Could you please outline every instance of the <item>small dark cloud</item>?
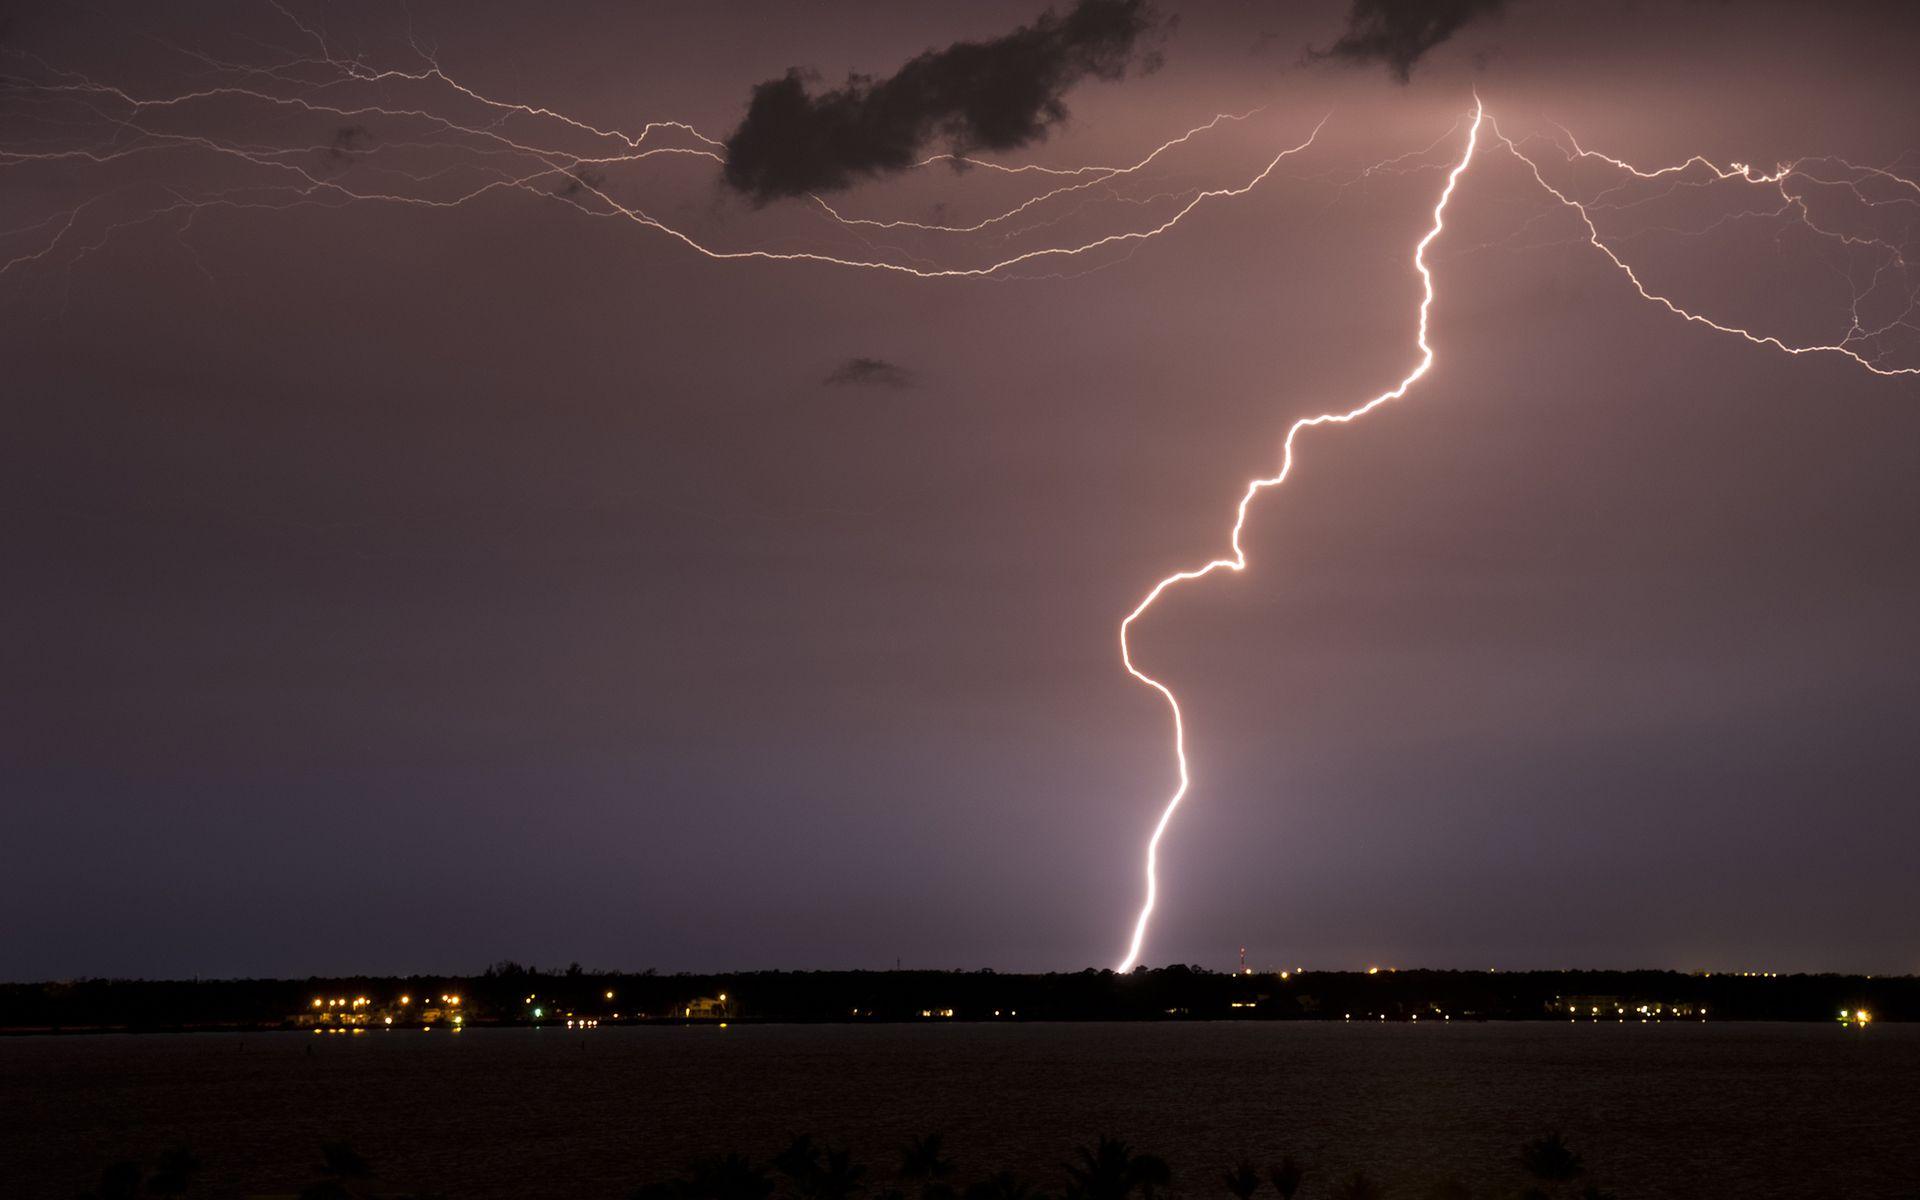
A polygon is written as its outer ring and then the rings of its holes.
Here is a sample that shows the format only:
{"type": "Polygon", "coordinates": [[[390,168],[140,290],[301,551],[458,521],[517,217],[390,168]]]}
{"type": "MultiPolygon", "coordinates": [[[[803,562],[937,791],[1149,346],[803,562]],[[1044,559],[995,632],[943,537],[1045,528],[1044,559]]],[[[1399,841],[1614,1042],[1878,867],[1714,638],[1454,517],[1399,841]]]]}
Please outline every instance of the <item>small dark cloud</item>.
{"type": "Polygon", "coordinates": [[[912,371],[885,360],[867,357],[855,357],[847,360],[834,369],[823,381],[827,385],[846,385],[882,387],[900,389],[912,386],[915,377],[912,371]]]}
{"type": "Polygon", "coordinates": [[[1118,79],[1134,64],[1151,71],[1158,57],[1142,45],[1161,22],[1147,0],[1079,0],[1063,18],[1049,11],[1033,22],[999,38],[923,52],[885,79],[854,75],[838,88],[810,95],[807,74],[797,68],[755,87],[744,121],[726,142],[725,183],[758,204],[781,198],[844,189],[864,178],[908,168],[938,139],[955,153],[1011,150],[1039,140],[1068,115],[1063,95],[1083,78],[1118,79]]]}
{"type": "Polygon", "coordinates": [[[598,191],[605,186],[607,179],[605,174],[588,168],[584,165],[577,165],[567,173],[567,181],[554,194],[561,198],[570,198],[589,190],[598,191]]]}
{"type": "Polygon", "coordinates": [[[1308,50],[1309,59],[1338,59],[1357,65],[1383,63],[1402,84],[1409,80],[1413,67],[1430,51],[1473,22],[1502,15],[1508,0],[1352,0],[1345,33],[1328,48],[1308,50]]]}
{"type": "Polygon", "coordinates": [[[371,135],[367,128],[361,125],[344,125],[337,128],[326,152],[328,159],[334,163],[350,162],[368,149],[371,142],[371,135]]]}

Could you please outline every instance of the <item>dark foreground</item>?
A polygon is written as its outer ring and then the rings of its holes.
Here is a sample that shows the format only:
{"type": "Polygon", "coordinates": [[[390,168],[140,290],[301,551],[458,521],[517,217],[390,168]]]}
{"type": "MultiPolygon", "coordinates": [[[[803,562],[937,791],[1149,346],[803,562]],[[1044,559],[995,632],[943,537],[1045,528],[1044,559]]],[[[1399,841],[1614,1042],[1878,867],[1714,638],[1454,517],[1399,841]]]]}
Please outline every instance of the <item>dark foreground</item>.
{"type": "Polygon", "coordinates": [[[752,972],[717,975],[534,971],[506,962],[480,975],[188,981],[90,980],[0,985],[0,1032],[131,1031],[452,1025],[563,1025],[570,1019],[612,1024],[696,1020],[803,1022],[1175,1020],[1657,1020],[1836,1021],[1867,1012],[1876,1023],[1920,1019],[1920,977],[1706,974],[1653,971],[1299,971],[1229,974],[1177,966],[1153,970],[1008,975],[990,971],[752,972]]]}
{"type": "MultiPolygon", "coordinates": [[[[336,1182],[361,1195],[623,1198],[650,1183],[657,1199],[757,1200],[756,1184],[730,1191],[688,1165],[735,1151],[764,1168],[802,1132],[868,1168],[855,1197],[882,1200],[890,1187],[922,1200],[922,1181],[899,1175],[902,1147],[935,1130],[953,1170],[940,1179],[960,1191],[1001,1171],[1056,1198],[1075,1185],[1064,1167],[1104,1132],[1165,1160],[1170,1180],[1156,1196],[1230,1197],[1223,1174],[1243,1162],[1257,1169],[1260,1197],[1278,1197],[1266,1169],[1291,1154],[1307,1171],[1299,1196],[1332,1199],[1360,1171],[1387,1197],[1513,1197],[1535,1181],[1520,1160],[1522,1143],[1557,1129],[1584,1160],[1581,1175],[1547,1194],[1574,1197],[1590,1184],[1627,1200],[1643,1197],[1911,1197],[1920,1171],[1920,1027],[1733,1023],[1242,1023],[767,1025],[374,1031],[363,1035],[83,1036],[0,1040],[0,1195],[67,1200],[97,1187],[104,1169],[122,1159],[152,1166],[179,1143],[205,1164],[189,1196],[295,1195],[326,1178],[322,1143],[353,1148],[336,1182]]],[[[1083,1187],[1088,1200],[1120,1199],[1083,1187]]]]}

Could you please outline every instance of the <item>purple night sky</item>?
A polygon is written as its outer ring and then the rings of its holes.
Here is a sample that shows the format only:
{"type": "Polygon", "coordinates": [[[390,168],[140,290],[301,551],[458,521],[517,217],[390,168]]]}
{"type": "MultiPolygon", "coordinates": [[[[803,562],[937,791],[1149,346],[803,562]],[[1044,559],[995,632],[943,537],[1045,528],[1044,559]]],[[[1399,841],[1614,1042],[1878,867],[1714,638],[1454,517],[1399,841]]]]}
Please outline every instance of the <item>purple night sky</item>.
{"type": "MultiPolygon", "coordinates": [[[[1046,210],[1060,225],[959,239],[836,226],[804,198],[753,206],[699,156],[606,167],[605,189],[714,244],[987,262],[1035,244],[1142,224],[1154,193],[1238,185],[1331,112],[1317,143],[1244,195],[1210,200],[1162,236],[980,278],[930,279],[809,262],[711,261],[664,234],[513,189],[457,205],[218,206],[110,229],[166,186],[241,187],[246,166],[180,147],[103,165],[0,160],[0,262],[46,241],[27,227],[104,194],[53,254],[0,271],[0,797],[0,979],[476,969],[495,959],[627,968],[1111,966],[1141,895],[1140,851],[1173,779],[1165,707],[1119,667],[1116,624],[1158,577],[1221,553],[1244,481],[1272,471],[1289,422],[1376,395],[1412,368],[1420,282],[1410,264],[1475,102],[1591,195],[1607,186],[1550,149],[1556,126],[1634,163],[1777,163],[1826,154],[1920,178],[1920,21],[1893,5],[1601,4],[1519,0],[1469,21],[1396,80],[1384,64],[1307,58],[1342,35],[1346,4],[1160,2],[1155,69],[1072,83],[1066,119],[1030,145],[981,157],[1062,168],[1131,161],[1219,113],[1261,110],[1183,147],[1137,186],[1046,210]]],[[[1137,658],[1181,694],[1195,785],[1166,839],[1147,963],[1262,964],[1916,971],[1920,825],[1920,376],[1881,377],[1839,354],[1789,355],[1690,323],[1641,298],[1513,156],[1484,148],[1462,178],[1432,251],[1434,369],[1407,398],[1351,426],[1303,432],[1295,474],[1247,522],[1249,568],[1179,590],[1136,627],[1137,658]]],[[[758,85],[803,66],[819,89],[1033,21],[1041,3],[294,4],[342,56],[417,69],[406,26],[464,86],[615,128],[677,119],[724,138],[758,85]]],[[[206,86],[222,63],[280,61],[313,49],[273,5],[27,2],[0,32],[0,147],[31,151],[77,135],[32,86],[79,75],[149,97],[206,86]]],[[[1848,282],[1803,228],[1743,210],[1778,193],[1732,187],[1643,188],[1608,224],[1649,279],[1718,318],[1804,343],[1846,332],[1848,282]]],[[[390,165],[444,166],[415,117],[322,122],[217,99],[153,119],[229,142],[306,146],[315,170],[371,188],[390,165]]],[[[973,222],[1033,195],[1032,177],[942,168],[857,180],[830,198],[843,215],[973,222]]],[[[1920,209],[1887,190],[1873,217],[1912,246],[1920,209]]],[[[1920,365],[1911,336],[1885,362],[1920,365]]]]}

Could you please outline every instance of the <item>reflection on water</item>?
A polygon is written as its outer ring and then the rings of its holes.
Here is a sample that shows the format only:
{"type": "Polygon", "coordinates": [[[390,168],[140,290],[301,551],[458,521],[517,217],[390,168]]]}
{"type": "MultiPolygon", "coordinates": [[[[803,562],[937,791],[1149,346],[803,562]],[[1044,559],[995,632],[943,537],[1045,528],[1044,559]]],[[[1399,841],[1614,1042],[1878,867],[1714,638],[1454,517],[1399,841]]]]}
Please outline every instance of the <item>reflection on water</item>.
{"type": "Polygon", "coordinates": [[[325,1037],[288,1034],[23,1038],[0,1042],[0,1195],[70,1200],[117,1157],[147,1158],[183,1140],[207,1163],[202,1194],[291,1193],[312,1178],[321,1140],[349,1140],[392,1189],[432,1189],[452,1197],[623,1196],[634,1185],[675,1173],[695,1156],[735,1148],[766,1158],[801,1130],[847,1145],[886,1175],[909,1137],[939,1129],[966,1178],[1007,1166],[1054,1186],[1073,1147],[1109,1131],[1169,1160],[1180,1195],[1225,1195],[1219,1174],[1244,1158],[1262,1164],[1287,1151],[1311,1163],[1319,1183],[1358,1167],[1411,1195],[1442,1174],[1480,1185],[1512,1182],[1518,1143],[1549,1129],[1562,1129],[1601,1183],[1631,1197],[1912,1197],[1920,1180],[1920,1028],[1765,1025],[1389,1025],[1223,1024],[527,1029],[325,1037]]]}

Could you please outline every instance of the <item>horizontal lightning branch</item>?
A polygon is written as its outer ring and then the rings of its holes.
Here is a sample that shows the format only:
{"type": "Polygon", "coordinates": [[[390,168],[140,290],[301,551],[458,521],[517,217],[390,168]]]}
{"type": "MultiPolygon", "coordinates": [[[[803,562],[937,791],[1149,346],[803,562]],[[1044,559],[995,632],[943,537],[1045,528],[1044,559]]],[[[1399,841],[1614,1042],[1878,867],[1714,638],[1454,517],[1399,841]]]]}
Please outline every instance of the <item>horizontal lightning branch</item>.
{"type": "MultiPolygon", "coordinates": [[[[1018,176],[1030,173],[1067,180],[969,225],[845,217],[817,195],[813,202],[839,229],[857,237],[865,230],[961,234],[984,232],[1063,197],[1102,189],[1089,199],[1144,206],[1174,200],[1171,212],[1140,227],[1000,255],[977,265],[947,265],[898,252],[854,254],[814,249],[727,248],[656,217],[647,205],[617,198],[605,171],[654,159],[724,163],[723,144],[684,121],[651,121],[636,131],[604,127],[545,105],[500,99],[458,80],[410,36],[409,47],[427,64],[419,69],[378,68],[332,53],[324,36],[276,2],[273,6],[316,51],[263,65],[225,62],[194,51],[181,50],[222,78],[177,93],[145,96],[2,49],[0,56],[29,64],[31,75],[0,74],[0,86],[26,101],[18,107],[34,137],[0,137],[0,170],[65,165],[95,168],[192,154],[229,170],[255,169],[262,179],[220,188],[186,181],[142,188],[133,183],[106,188],[62,211],[0,234],[38,240],[11,256],[0,253],[0,273],[49,260],[65,249],[82,258],[120,230],[211,209],[323,207],[378,203],[446,209],[515,190],[566,203],[586,215],[616,219],[668,236],[701,256],[720,261],[808,262],[929,278],[986,278],[1044,260],[1070,259],[1149,240],[1175,227],[1207,201],[1244,195],[1267,179],[1281,162],[1311,147],[1325,119],[1300,143],[1281,150],[1242,183],[1132,199],[1114,190],[1174,150],[1227,122],[1245,122],[1253,113],[1221,114],[1168,140],[1131,165],[1066,168],[1003,165],[965,156],[932,155],[915,166],[947,162],[1018,176]],[[332,139],[264,143],[211,132],[223,122],[236,123],[235,105],[260,107],[276,117],[328,122],[332,139]],[[365,121],[420,131],[407,139],[374,141],[365,121]],[[95,217],[112,202],[133,214],[95,217]],[[136,192],[160,196],[142,206],[136,192]]],[[[1064,221],[1071,213],[1016,229],[1011,238],[1033,233],[1064,221]]]]}
{"type": "MultiPolygon", "coordinates": [[[[1527,168],[1535,182],[1555,200],[1578,216],[1589,243],[1617,268],[1643,298],[1692,323],[1793,355],[1838,354],[1880,376],[1920,375],[1920,366],[1888,366],[1864,348],[1897,327],[1919,332],[1911,322],[1920,309],[1920,287],[1908,287],[1903,308],[1890,320],[1872,328],[1863,325],[1859,309],[1864,293],[1855,288],[1848,332],[1839,341],[1796,343],[1738,325],[1715,320],[1650,288],[1623,256],[1604,239],[1593,215],[1622,184],[1585,203],[1549,181],[1538,163],[1493,124],[1494,135],[1504,147],[1527,168]]],[[[1697,155],[1682,163],[1647,171],[1617,158],[1584,149],[1569,135],[1576,159],[1601,162],[1639,181],[1651,181],[1699,169],[1712,181],[1734,181],[1777,190],[1782,206],[1765,215],[1793,214],[1805,227],[1822,237],[1848,247],[1865,247],[1882,253],[1883,261],[1871,276],[1876,287],[1892,271],[1906,272],[1907,262],[1903,247],[1877,238],[1845,234],[1818,223],[1810,211],[1805,197],[1788,189],[1795,178],[1850,189],[1861,203],[1875,206],[1889,202],[1870,201],[1860,192],[1856,180],[1862,175],[1880,179],[1920,194],[1920,185],[1880,168],[1862,168],[1840,163],[1855,179],[1833,180],[1810,175],[1801,159],[1764,173],[1742,162],[1721,166],[1697,155]]],[[[1911,204],[1915,201],[1899,196],[1893,202],[1911,204]]]]}

